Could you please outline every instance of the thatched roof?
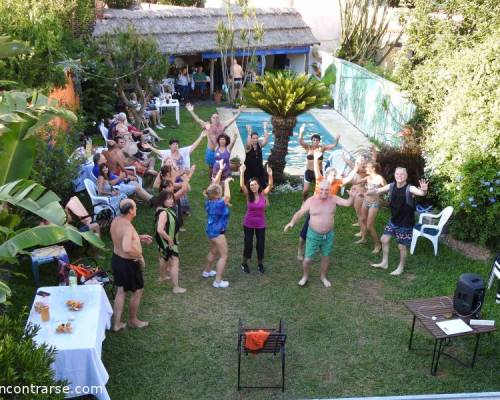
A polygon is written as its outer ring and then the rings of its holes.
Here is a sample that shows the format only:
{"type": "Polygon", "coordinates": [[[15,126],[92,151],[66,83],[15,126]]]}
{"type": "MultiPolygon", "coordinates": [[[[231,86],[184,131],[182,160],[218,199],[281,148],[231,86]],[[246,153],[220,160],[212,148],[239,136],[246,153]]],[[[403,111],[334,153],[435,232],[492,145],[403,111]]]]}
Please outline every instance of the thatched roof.
{"type": "MultiPolygon", "coordinates": [[[[96,21],[93,36],[98,37],[107,33],[113,35],[117,29],[122,30],[131,24],[141,34],[150,35],[157,40],[161,51],[169,55],[194,54],[204,52],[217,51],[216,40],[216,28],[218,21],[227,21],[225,9],[215,8],[167,7],[163,9],[120,10],[105,9],[104,18],[96,21]]],[[[264,39],[256,48],[281,48],[313,45],[319,43],[299,13],[294,8],[255,9],[258,22],[264,26],[264,39]]],[[[243,26],[244,21],[240,11],[235,11],[235,28],[243,26]]]]}

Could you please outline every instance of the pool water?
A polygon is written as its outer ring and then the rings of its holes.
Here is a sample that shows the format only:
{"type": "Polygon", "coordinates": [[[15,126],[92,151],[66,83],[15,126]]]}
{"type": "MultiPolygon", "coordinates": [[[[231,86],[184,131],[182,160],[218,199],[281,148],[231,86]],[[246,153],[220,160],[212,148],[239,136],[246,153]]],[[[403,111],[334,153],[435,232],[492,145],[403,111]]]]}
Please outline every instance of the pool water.
{"type": "MultiPolygon", "coordinates": [[[[307,143],[311,143],[311,138],[312,134],[316,133],[320,135],[322,139],[321,144],[330,144],[335,142],[335,137],[310,113],[306,113],[299,116],[294,131],[294,136],[289,138],[288,153],[286,157],[286,166],[285,171],[290,174],[302,174],[305,168],[306,156],[306,152],[298,142],[298,134],[301,124],[306,123],[304,135],[304,139],[307,143]]],[[[272,134],[271,115],[263,112],[256,112],[246,111],[241,113],[236,122],[244,145],[247,140],[247,134],[246,125],[252,125],[252,132],[257,132],[262,139],[263,135],[263,122],[268,121],[268,129],[271,133],[269,143],[263,148],[263,158],[265,162],[270,154],[272,148],[274,144],[274,137],[272,134]]]]}

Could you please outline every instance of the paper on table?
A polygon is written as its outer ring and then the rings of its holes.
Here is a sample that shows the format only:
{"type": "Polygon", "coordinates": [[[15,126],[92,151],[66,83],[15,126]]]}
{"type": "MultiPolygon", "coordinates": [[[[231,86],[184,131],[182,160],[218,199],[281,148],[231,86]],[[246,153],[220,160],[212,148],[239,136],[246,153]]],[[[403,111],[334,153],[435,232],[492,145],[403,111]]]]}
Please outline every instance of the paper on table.
{"type": "Polygon", "coordinates": [[[454,320],[449,320],[437,322],[436,325],[448,335],[464,333],[474,330],[461,319],[452,319],[454,320]]]}

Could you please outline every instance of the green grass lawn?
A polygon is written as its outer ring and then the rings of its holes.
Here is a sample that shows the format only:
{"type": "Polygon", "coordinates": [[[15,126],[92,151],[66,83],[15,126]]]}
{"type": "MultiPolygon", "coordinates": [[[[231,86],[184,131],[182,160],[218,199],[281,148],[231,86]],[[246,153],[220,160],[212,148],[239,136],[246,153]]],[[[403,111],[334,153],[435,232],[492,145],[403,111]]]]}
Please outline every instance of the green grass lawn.
{"type": "MultiPolygon", "coordinates": [[[[249,276],[240,271],[243,242],[242,221],[245,210],[244,199],[234,182],[228,239],[230,254],[225,276],[232,286],[225,290],[212,289],[211,282],[200,277],[209,244],[204,232],[206,219],[201,192],[208,181],[203,142],[192,157],[198,167],[189,197],[193,212],[186,222],[187,231],[181,234],[181,285],[189,290],[184,295],[174,295],[169,284],[158,284],[158,254],[155,245],[144,248],[147,265],[145,276],[145,291],[140,311],[140,318],[150,321],[150,326],[142,330],[127,329],[117,334],[109,333],[103,346],[103,360],[110,376],[107,388],[112,399],[240,399],[236,389],[237,363],[237,324],[239,317],[252,326],[276,326],[280,318],[285,321],[288,335],[287,347],[286,390],[284,394],[277,390],[242,390],[241,399],[279,399],[495,391],[500,390],[499,334],[483,337],[475,368],[468,369],[445,357],[441,358],[437,377],[430,376],[431,352],[407,352],[411,318],[401,302],[406,299],[452,294],[459,275],[465,272],[476,272],[487,278],[492,264],[471,261],[441,244],[438,257],[434,257],[430,242],[420,239],[414,256],[410,257],[404,274],[400,277],[389,276],[388,272],[370,268],[369,263],[381,259],[371,254],[371,247],[354,244],[354,210],[339,207],[335,223],[336,235],[329,276],[333,288],[325,289],[319,281],[318,263],[314,266],[310,282],[304,289],[296,285],[301,276],[301,266],[296,257],[299,226],[286,234],[281,231],[300,204],[301,193],[271,194],[267,214],[266,275],[259,275],[255,263],[251,264],[252,272],[249,276]]],[[[278,357],[248,356],[243,360],[244,384],[278,382],[280,369],[278,357]]],[[[200,129],[183,110],[180,128],[163,130],[165,138],[179,138],[183,147],[196,139],[200,129]]],[[[30,271],[26,268],[27,280],[14,280],[14,301],[15,308],[31,304],[34,291],[30,271]]],[[[154,210],[141,204],[135,224],[138,232],[153,234],[154,210]]],[[[473,339],[467,338],[453,341],[446,351],[468,360],[473,350],[473,339]]],[[[490,291],[483,309],[485,317],[500,321],[500,306],[494,305],[494,293],[490,291]]],[[[420,327],[416,332],[415,346],[432,350],[433,341],[420,327]]],[[[41,266],[43,284],[51,284],[56,277],[53,268],[41,266]]],[[[397,249],[394,242],[391,246],[390,271],[397,265],[397,249]]],[[[385,209],[378,218],[378,232],[382,231],[389,213],[385,209]]],[[[205,107],[195,111],[207,119],[213,108],[205,107]]],[[[174,123],[170,114],[166,121],[174,123]]]]}

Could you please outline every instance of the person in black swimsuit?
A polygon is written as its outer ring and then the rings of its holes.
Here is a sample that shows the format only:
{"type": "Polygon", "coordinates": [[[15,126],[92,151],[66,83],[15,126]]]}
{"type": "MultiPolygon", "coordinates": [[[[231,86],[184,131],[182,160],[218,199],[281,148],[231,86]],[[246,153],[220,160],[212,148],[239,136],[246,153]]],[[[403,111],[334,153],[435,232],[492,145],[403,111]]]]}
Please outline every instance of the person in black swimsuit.
{"type": "MultiPolygon", "coordinates": [[[[326,151],[332,150],[334,148],[338,145],[340,137],[339,134],[336,138],[335,143],[323,146],[320,145],[321,141],[321,136],[318,134],[313,134],[311,137],[311,144],[307,144],[303,138],[303,135],[305,130],[306,124],[302,124],[299,131],[299,144],[305,149],[307,153],[306,160],[306,169],[304,175],[303,202],[307,199],[310,185],[315,183],[316,179],[314,171],[314,151],[319,149],[323,153],[326,151]]],[[[323,155],[319,158],[320,166],[320,171],[322,171],[322,165],[323,155]]]]}
{"type": "Polygon", "coordinates": [[[247,182],[252,178],[256,179],[263,189],[266,185],[265,178],[265,173],[263,164],[262,149],[269,141],[269,137],[270,133],[267,129],[267,122],[263,123],[264,132],[263,139],[259,139],[258,133],[252,131],[252,127],[249,125],[246,126],[247,132],[247,141],[245,146],[246,156],[244,164],[246,168],[244,176],[244,181],[247,182]]]}

